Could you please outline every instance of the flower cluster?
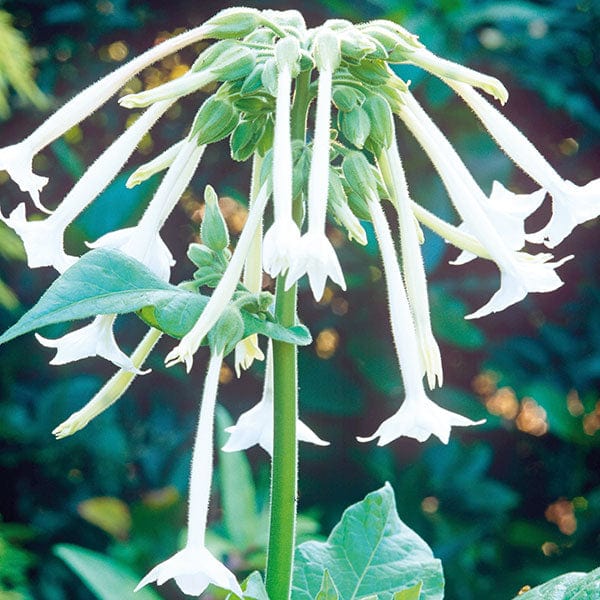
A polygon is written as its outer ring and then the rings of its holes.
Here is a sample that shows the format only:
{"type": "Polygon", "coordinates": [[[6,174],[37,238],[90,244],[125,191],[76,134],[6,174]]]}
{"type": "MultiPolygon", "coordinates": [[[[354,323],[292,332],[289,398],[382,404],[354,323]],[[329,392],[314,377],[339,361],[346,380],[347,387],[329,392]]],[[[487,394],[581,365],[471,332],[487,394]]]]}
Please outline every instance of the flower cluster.
{"type": "MultiPolygon", "coordinates": [[[[198,267],[190,288],[215,288],[197,321],[166,357],[167,366],[182,362],[189,371],[200,345],[208,341],[211,351],[192,466],[188,541],[184,549],[152,570],[139,585],[174,578],[184,592],[198,596],[210,582],[242,595],[234,576],[205,548],[204,539],[211,476],[213,414],[222,357],[235,350],[236,374],[265,358],[256,333],[245,336],[240,310],[250,304],[269,306],[273,297],[261,293],[263,271],[281,280],[288,291],[306,274],[316,302],[322,298],[328,279],[345,290],[344,273],[326,231],[328,214],[359,245],[368,242],[363,222],[372,222],[380,249],[388,295],[391,328],[406,395],[398,411],[362,442],[376,439],[380,446],[405,435],[423,442],[433,434],[446,444],[452,427],[478,424],[440,407],[428,398],[426,389],[443,383],[441,353],[432,331],[425,273],[420,247],[424,225],[461,250],[455,264],[479,258],[495,262],[500,272],[500,288],[488,302],[466,318],[478,318],[504,309],[533,292],[549,292],[563,285],[556,269],[571,257],[556,259],[547,252],[532,254],[524,249],[526,242],[555,248],[578,225],[600,213],[600,178],[580,187],[561,178],[534,147],[481,92],[504,103],[509,95],[499,80],[438,57],[401,26],[381,19],[358,25],[334,19],[309,30],[299,12],[240,9],[225,9],[200,27],[162,42],[80,93],[20,143],[0,149],[0,165],[31,199],[34,208],[49,216],[28,221],[25,201],[0,218],[22,238],[30,267],[52,266],[61,274],[79,259],[64,252],[64,233],[72,222],[118,174],[144,135],[178,99],[217,83],[216,91],[203,100],[185,138],[139,168],[127,180],[130,188],[164,170],[164,177],[138,224],[91,241],[88,246],[117,249],[143,264],[160,279],[168,282],[173,258],[160,233],[163,226],[195,174],[207,146],[228,137],[234,161],[253,160],[248,219],[233,251],[214,189],[206,187],[206,209],[201,231],[202,244],[192,244],[187,255],[198,267]],[[186,75],[156,88],[119,98],[121,107],[145,109],[135,122],[101,154],[52,213],[39,198],[47,179],[32,172],[34,155],[102,105],[141,69],[189,44],[206,39],[217,40],[201,53],[186,75]],[[466,102],[507,155],[541,187],[533,194],[515,194],[496,181],[489,197],[483,192],[451,144],[419,104],[393,65],[413,64],[440,78],[466,102]],[[409,131],[428,155],[463,223],[457,226],[443,221],[412,200],[396,141],[396,121],[409,131]],[[524,220],[539,207],[548,193],[552,200],[552,217],[539,232],[525,232],[524,220]],[[395,241],[382,205],[387,200],[397,219],[399,235],[395,241]],[[306,124],[314,100],[314,119],[306,137],[306,124]]],[[[119,349],[112,330],[116,314],[100,314],[88,325],[53,341],[37,336],[42,345],[56,348],[55,364],[101,355],[121,369],[86,406],[54,430],[57,437],[71,435],[121,396],[138,373],[162,332],[152,328],[130,358],[119,349]]],[[[262,401],[240,417],[224,450],[235,451],[258,444],[271,453],[273,413],[272,353],[269,349],[262,401]]],[[[300,421],[297,438],[316,444],[327,444],[300,421]]]]}

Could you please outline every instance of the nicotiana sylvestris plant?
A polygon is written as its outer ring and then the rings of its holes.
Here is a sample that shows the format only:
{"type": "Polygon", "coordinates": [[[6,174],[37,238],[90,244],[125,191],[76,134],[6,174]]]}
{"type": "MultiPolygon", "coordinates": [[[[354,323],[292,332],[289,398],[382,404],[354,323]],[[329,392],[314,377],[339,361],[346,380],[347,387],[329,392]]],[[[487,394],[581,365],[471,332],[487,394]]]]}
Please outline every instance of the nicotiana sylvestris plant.
{"type": "Polygon", "coordinates": [[[562,179],[518,129],[495,106],[507,102],[508,92],[499,80],[434,55],[415,36],[393,22],[378,20],[356,25],[335,19],[309,30],[299,12],[232,8],[221,12],[201,26],[160,43],[79,93],[20,143],[0,149],[0,166],[31,198],[0,212],[0,219],[22,238],[30,267],[52,266],[60,275],[35,306],[0,338],[1,343],[53,323],[92,318],[91,323],[54,340],[38,336],[39,343],[57,350],[52,363],[60,364],[97,355],[113,362],[119,370],[88,403],[53,430],[58,439],[75,433],[124,394],[162,334],[176,339],[166,358],[167,366],[183,363],[188,373],[201,346],[208,346],[209,357],[191,469],[186,547],[151,570],[137,586],[174,579],[184,593],[198,596],[212,583],[241,598],[393,598],[442,598],[442,570],[425,544],[392,515],[393,496],[388,485],[346,513],[326,544],[300,547],[294,560],[298,441],[328,444],[297,417],[297,347],[311,343],[310,333],[296,318],[297,281],[306,275],[315,300],[320,300],[329,281],[345,290],[343,267],[327,234],[327,218],[358,244],[366,244],[365,220],[372,222],[381,254],[389,303],[390,325],[405,391],[397,412],[358,441],[385,445],[405,435],[424,442],[433,434],[446,444],[453,428],[480,424],[439,406],[428,397],[428,390],[443,384],[442,358],[431,325],[426,278],[420,248],[424,225],[461,251],[455,262],[462,263],[478,258],[495,262],[500,272],[500,286],[486,304],[465,318],[478,318],[505,309],[533,292],[551,292],[563,284],[556,270],[572,256],[557,258],[545,251],[533,254],[523,248],[527,242],[554,248],[578,225],[600,213],[600,178],[582,186],[562,179]],[[212,474],[213,422],[221,362],[233,351],[238,376],[256,360],[267,360],[263,398],[231,427],[224,450],[234,452],[259,444],[272,456],[271,512],[265,589],[257,573],[240,586],[234,574],[204,544],[212,474]],[[32,160],[37,153],[100,107],[144,67],[199,40],[213,40],[183,76],[158,87],[119,98],[121,107],[144,111],[98,158],[52,212],[40,196],[47,179],[32,172],[32,160]],[[127,183],[130,188],[161,172],[163,179],[138,224],[89,241],[90,251],[79,257],[66,254],[63,237],[70,224],[118,174],[144,135],[179,98],[194,94],[201,104],[183,139],[134,171],[127,183]],[[440,78],[469,106],[505,153],[541,187],[531,194],[515,194],[496,181],[489,196],[481,189],[451,144],[391,66],[413,64],[440,78]],[[209,145],[227,137],[234,161],[252,161],[247,222],[233,245],[214,189],[207,185],[200,243],[190,244],[187,255],[197,268],[191,281],[169,284],[173,257],[160,231],[196,172],[209,145]],[[398,133],[420,143],[442,180],[462,223],[458,227],[439,218],[412,200],[396,140],[398,133]],[[150,328],[130,357],[119,348],[112,329],[118,315],[134,311],[150,328]],[[550,220],[539,232],[525,232],[524,220],[541,205],[547,193],[553,202],[550,220]],[[275,295],[261,290],[263,270],[276,280],[275,295]],[[386,536],[387,550],[375,549],[370,541],[386,536]],[[397,220],[399,234],[393,236],[388,219],[397,220]],[[35,211],[49,214],[43,218],[27,219],[35,211]]]}

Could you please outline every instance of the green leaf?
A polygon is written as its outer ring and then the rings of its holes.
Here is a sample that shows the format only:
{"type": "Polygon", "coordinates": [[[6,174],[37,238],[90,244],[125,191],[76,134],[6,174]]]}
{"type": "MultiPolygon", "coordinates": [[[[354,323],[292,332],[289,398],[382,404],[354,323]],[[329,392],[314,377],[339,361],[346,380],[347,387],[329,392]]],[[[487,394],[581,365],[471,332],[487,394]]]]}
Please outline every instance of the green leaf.
{"type": "Polygon", "coordinates": [[[58,556],[76,573],[99,600],[160,600],[160,596],[150,588],[143,588],[134,594],[134,590],[139,581],[139,577],[112,559],[99,554],[90,550],[73,545],[65,544],[54,546],[54,553],[58,556]]]}
{"type": "MultiPolygon", "coordinates": [[[[241,586],[243,593],[243,600],[269,600],[265,586],[261,575],[258,571],[254,571],[242,582],[241,586]]],[[[225,600],[232,600],[239,597],[233,594],[229,594],[225,600]]]]}
{"type": "Polygon", "coordinates": [[[317,595],[316,600],[339,600],[339,595],[334,583],[329,574],[329,570],[325,569],[322,582],[321,587],[317,595]]]}
{"type": "MultiPolygon", "coordinates": [[[[248,548],[255,544],[259,526],[261,521],[256,509],[256,492],[249,463],[244,452],[226,452],[219,450],[219,478],[224,522],[230,539],[239,551],[248,548]]],[[[218,405],[216,414],[217,426],[217,438],[219,449],[226,443],[229,436],[224,430],[233,423],[225,408],[218,405]]]]}
{"type": "MultiPolygon", "coordinates": [[[[36,305],[21,317],[19,321],[0,336],[0,344],[22,335],[49,325],[91,317],[101,314],[120,314],[141,311],[140,316],[151,325],[176,338],[180,338],[192,328],[207,304],[208,297],[185,290],[161,280],[140,262],[116,250],[108,248],[98,248],[87,253],[55,281],[42,296],[36,305]]],[[[272,321],[263,320],[255,315],[242,311],[245,335],[259,333],[280,341],[301,345],[309,344],[312,339],[307,329],[302,325],[286,328],[272,321]]]]}
{"type": "Polygon", "coordinates": [[[411,587],[401,591],[395,593],[392,600],[419,600],[421,595],[422,584],[421,580],[419,583],[411,587]]]}
{"type": "Polygon", "coordinates": [[[600,591],[600,567],[588,573],[570,572],[557,577],[518,596],[514,600],[594,600],[599,597],[600,591]]]}
{"type": "Polygon", "coordinates": [[[401,521],[396,511],[394,495],[391,487],[387,482],[383,488],[370,494],[362,501],[348,508],[326,542],[305,542],[296,549],[292,596],[292,600],[315,600],[320,591],[326,567],[338,591],[340,600],[353,600],[375,595],[380,600],[391,600],[397,590],[422,583],[422,600],[439,600],[443,598],[444,582],[441,564],[424,541],[401,521]]]}

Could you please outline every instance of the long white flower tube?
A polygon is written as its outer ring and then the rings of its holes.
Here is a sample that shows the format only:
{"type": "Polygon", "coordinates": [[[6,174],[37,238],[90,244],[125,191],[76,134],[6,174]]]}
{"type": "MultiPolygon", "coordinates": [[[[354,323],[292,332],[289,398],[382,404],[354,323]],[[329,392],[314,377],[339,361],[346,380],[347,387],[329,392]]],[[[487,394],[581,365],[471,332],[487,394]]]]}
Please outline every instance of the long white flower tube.
{"type": "MultiPolygon", "coordinates": [[[[261,219],[254,233],[245,262],[243,280],[245,286],[251,293],[259,293],[262,288],[262,247],[263,225],[261,219]]],[[[234,353],[234,364],[237,377],[240,377],[242,369],[246,370],[250,368],[254,360],[264,360],[264,355],[258,344],[258,334],[253,334],[237,343],[234,353]]],[[[259,152],[254,152],[250,190],[249,207],[251,209],[259,192],[259,176],[264,161],[259,152]]]]}
{"type": "Polygon", "coordinates": [[[488,303],[466,318],[477,318],[501,310],[521,300],[530,292],[545,292],[554,290],[564,284],[554,270],[571,257],[558,262],[548,262],[548,255],[543,255],[544,260],[525,259],[508,247],[488,217],[483,207],[486,197],[452,146],[409,92],[403,95],[404,104],[397,106],[399,115],[427,153],[442,179],[451,199],[469,230],[481,243],[500,269],[501,279],[501,286],[488,303]]]}
{"type": "Polygon", "coordinates": [[[317,35],[315,42],[315,57],[319,72],[314,141],[308,184],[308,231],[301,237],[297,252],[292,261],[286,279],[285,288],[289,289],[303,274],[307,273],[315,300],[319,301],[323,295],[328,276],[345,291],[346,285],[342,270],[334,249],[327,237],[325,230],[326,224],[327,198],[329,190],[330,152],[330,121],[333,73],[339,65],[341,59],[339,38],[331,31],[324,30],[317,35]]]}
{"type": "Polygon", "coordinates": [[[520,130],[470,86],[459,82],[447,80],[446,82],[470,107],[507,155],[527,174],[551,195],[553,202],[552,208],[553,212],[551,220],[542,230],[528,236],[528,240],[539,243],[543,242],[552,249],[568,236],[575,226],[600,215],[600,177],[583,186],[579,186],[561,177],[520,130]]]}
{"type": "Polygon", "coordinates": [[[178,345],[167,355],[165,361],[168,367],[180,362],[184,362],[189,373],[193,363],[193,356],[198,349],[203,339],[219,318],[231,300],[237,287],[254,234],[261,221],[270,192],[270,184],[265,181],[249,213],[247,221],[241,234],[228,266],[224,274],[199,318],[193,327],[180,341],[178,345]]]}
{"type": "Polygon", "coordinates": [[[300,237],[300,232],[293,218],[292,209],[292,189],[293,167],[291,139],[291,94],[292,72],[299,54],[299,43],[294,37],[286,37],[278,42],[275,48],[278,72],[277,79],[277,90],[273,147],[273,164],[272,181],[273,187],[274,221],[264,236],[263,247],[263,266],[266,272],[273,277],[286,272],[294,257],[300,237]]]}
{"type": "Polygon", "coordinates": [[[441,386],[443,381],[443,373],[440,349],[431,329],[430,311],[425,270],[414,215],[411,208],[411,200],[402,163],[395,141],[389,148],[384,148],[377,159],[385,182],[398,215],[402,256],[402,269],[412,315],[414,320],[420,356],[430,389],[437,385],[441,386]]]}
{"type": "Polygon", "coordinates": [[[106,187],[121,169],[142,138],[171,105],[171,100],[156,104],[148,109],[103,152],[76,183],[57,208],[48,218],[40,221],[27,221],[25,203],[20,203],[9,216],[5,218],[0,212],[0,219],[15,230],[24,243],[29,267],[33,268],[45,266],[52,266],[62,273],[78,259],[66,254],[64,248],[64,234],[67,227],[106,187]]]}
{"type": "MultiPolygon", "coordinates": [[[[120,398],[121,398],[129,387],[136,375],[135,370],[120,368],[104,385],[84,407],[74,413],[65,421],[56,427],[52,432],[58,440],[69,436],[84,428],[91,420],[106,410],[120,398]]],[[[136,371],[141,369],[145,361],[162,335],[161,331],[151,328],[138,345],[132,354],[130,359],[136,371]]]]}
{"type": "Polygon", "coordinates": [[[48,212],[39,202],[39,192],[47,182],[47,178],[35,175],[32,170],[32,160],[36,154],[78,123],[86,118],[103,104],[140,71],[155,62],[185,47],[209,36],[213,28],[206,24],[164,41],[128,62],[82,91],[45,120],[43,124],[22,141],[17,144],[0,149],[0,170],[6,170],[22,191],[28,192],[35,204],[41,210],[48,212]]]}
{"type": "Polygon", "coordinates": [[[232,592],[242,599],[243,594],[234,574],[210,553],[205,544],[205,538],[212,476],[213,454],[214,415],[218,386],[219,375],[222,362],[222,354],[211,354],[205,381],[198,425],[192,459],[188,512],[188,524],[187,541],[185,547],[170,558],[153,568],[140,582],[134,590],[137,591],[149,583],[156,582],[159,586],[172,577],[185,594],[199,596],[210,583],[232,592]]]}
{"type": "MultiPolygon", "coordinates": [[[[222,450],[228,452],[244,450],[258,444],[270,455],[273,456],[274,387],[272,343],[270,339],[267,354],[264,385],[261,400],[253,407],[241,415],[236,424],[229,427],[224,430],[231,434],[222,450]]],[[[304,423],[298,418],[297,423],[297,436],[298,440],[322,446],[328,446],[329,442],[322,440],[304,423]]]]}
{"type": "Polygon", "coordinates": [[[483,421],[476,422],[440,407],[428,398],[423,385],[423,377],[417,338],[407,295],[404,287],[393,241],[385,215],[379,203],[370,201],[368,205],[381,253],[388,292],[388,298],[392,331],[395,347],[404,385],[405,400],[397,413],[382,423],[375,433],[367,437],[357,437],[358,441],[365,442],[378,438],[378,445],[384,445],[402,436],[411,437],[424,442],[433,433],[443,442],[447,444],[452,426],[469,426],[479,424],[483,421]]]}

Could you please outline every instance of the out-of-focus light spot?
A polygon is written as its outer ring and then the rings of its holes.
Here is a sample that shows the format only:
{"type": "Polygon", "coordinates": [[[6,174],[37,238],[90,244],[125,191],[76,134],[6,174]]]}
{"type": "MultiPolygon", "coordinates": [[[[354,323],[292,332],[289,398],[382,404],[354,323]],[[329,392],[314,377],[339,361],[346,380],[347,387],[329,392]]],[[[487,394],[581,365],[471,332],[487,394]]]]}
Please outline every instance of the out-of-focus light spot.
{"type": "Polygon", "coordinates": [[[421,503],[421,508],[424,513],[429,514],[433,514],[437,512],[439,508],[439,501],[435,496],[430,496],[423,499],[421,503]]]}
{"type": "Polygon", "coordinates": [[[331,303],[331,309],[333,313],[339,316],[343,316],[343,315],[347,314],[349,307],[349,303],[345,298],[339,297],[335,297],[331,303]]]}
{"type": "Polygon", "coordinates": [[[141,139],[137,147],[137,151],[142,154],[147,155],[151,153],[154,147],[154,141],[150,133],[148,131],[141,139]]]}
{"type": "Polygon", "coordinates": [[[328,237],[332,245],[336,248],[338,248],[346,244],[346,237],[343,232],[338,229],[334,228],[329,228],[327,234],[328,232],[328,237]]]}
{"type": "Polygon", "coordinates": [[[166,117],[171,120],[175,120],[179,118],[181,116],[182,112],[182,108],[180,104],[179,103],[175,103],[174,105],[169,108],[166,114],[166,117]]]}
{"type": "Polygon", "coordinates": [[[323,359],[330,359],[335,353],[339,344],[339,335],[335,329],[328,328],[321,331],[318,335],[315,344],[317,355],[323,359]]]}
{"type": "Polygon", "coordinates": [[[369,272],[372,283],[380,280],[382,276],[382,272],[381,271],[378,267],[374,266],[369,266],[369,272]]]}
{"type": "Polygon", "coordinates": [[[479,33],[478,37],[480,42],[482,46],[489,50],[496,50],[503,46],[507,40],[501,31],[495,28],[487,27],[482,29],[479,33]]]}
{"type": "Polygon", "coordinates": [[[68,478],[69,480],[74,482],[78,482],[83,480],[83,475],[81,471],[78,469],[74,468],[69,470],[68,474],[68,478]]]}
{"type": "Polygon", "coordinates": [[[189,66],[184,64],[180,64],[173,67],[170,71],[168,77],[171,80],[177,79],[189,71],[189,66]]]}
{"type": "Polygon", "coordinates": [[[117,41],[110,44],[108,48],[108,54],[111,59],[116,62],[119,62],[123,60],[128,56],[129,52],[128,46],[122,41],[117,41]]]}
{"type": "Polygon", "coordinates": [[[584,511],[588,509],[589,504],[586,498],[581,496],[577,496],[579,497],[575,497],[572,501],[573,507],[575,511],[584,511]]]}
{"type": "Polygon", "coordinates": [[[227,364],[223,363],[222,364],[219,375],[219,384],[225,385],[231,382],[233,378],[233,371],[227,364]]]}
{"type": "Polygon", "coordinates": [[[579,144],[573,137],[568,137],[561,140],[558,145],[559,150],[562,154],[566,156],[570,156],[574,155],[578,152],[579,148],[579,144]]]}
{"type": "Polygon", "coordinates": [[[145,89],[151,89],[163,83],[163,79],[161,71],[155,67],[149,67],[144,71],[143,76],[145,87],[145,89]]]}
{"type": "Polygon", "coordinates": [[[509,387],[502,387],[486,398],[485,403],[487,410],[492,414],[500,416],[511,420],[515,418],[519,412],[519,403],[514,391],[509,387]]]}
{"type": "Polygon", "coordinates": [[[548,424],[546,419],[547,415],[545,410],[532,398],[524,398],[521,403],[520,411],[516,419],[516,426],[522,431],[538,437],[544,435],[548,430],[548,424]]]}
{"type": "Polygon", "coordinates": [[[600,402],[597,402],[594,410],[590,413],[584,416],[583,421],[583,427],[584,431],[587,435],[592,436],[596,434],[600,429],[600,402]]]}
{"type": "Polygon", "coordinates": [[[499,379],[499,374],[491,370],[487,370],[474,377],[471,384],[475,393],[483,397],[490,396],[496,392],[499,379]]]}
{"type": "Polygon", "coordinates": [[[577,530],[577,520],[575,516],[573,502],[565,499],[560,499],[548,506],[545,511],[544,514],[547,520],[552,523],[556,524],[560,531],[566,535],[571,535],[577,530]]]}
{"type": "Polygon", "coordinates": [[[574,389],[569,391],[567,395],[567,408],[570,414],[575,417],[581,416],[585,411],[585,409],[577,391],[574,389]]]}
{"type": "Polygon", "coordinates": [[[2,185],[8,181],[9,179],[8,173],[5,171],[0,171],[0,185],[2,185]]]}
{"type": "Polygon", "coordinates": [[[76,144],[80,142],[83,138],[83,133],[81,127],[78,125],[76,125],[70,129],[66,133],[65,131],[64,137],[67,142],[71,144],[76,144]]]}
{"type": "Polygon", "coordinates": [[[331,288],[326,286],[323,292],[323,294],[320,300],[319,301],[319,305],[324,306],[326,306],[330,304],[334,297],[334,293],[332,289],[331,288]]]}
{"type": "Polygon", "coordinates": [[[525,585],[519,590],[517,595],[519,596],[524,594],[532,589],[530,585],[525,585]]]}
{"type": "Polygon", "coordinates": [[[128,94],[140,92],[143,88],[142,82],[137,76],[129,80],[126,86],[122,88],[120,92],[119,91],[119,96],[123,96],[128,94]]]}
{"type": "Polygon", "coordinates": [[[540,18],[533,20],[529,22],[527,27],[528,31],[530,37],[534,39],[540,39],[545,37],[548,32],[548,25],[546,21],[540,18]]]}
{"type": "Polygon", "coordinates": [[[55,56],[57,60],[61,62],[65,62],[71,58],[72,54],[71,49],[69,48],[60,48],[55,51],[55,56]]]}
{"type": "Polygon", "coordinates": [[[142,501],[144,505],[151,509],[158,510],[166,508],[177,503],[180,498],[180,494],[174,486],[168,486],[163,488],[151,491],[143,495],[142,501]]]}
{"type": "Polygon", "coordinates": [[[560,553],[560,550],[557,544],[553,542],[544,542],[541,547],[541,549],[542,553],[546,556],[551,556],[556,555],[560,553]]]}
{"type": "Polygon", "coordinates": [[[109,15],[114,12],[114,7],[113,3],[108,0],[101,0],[96,3],[96,8],[97,12],[103,15],[109,15]]]}

